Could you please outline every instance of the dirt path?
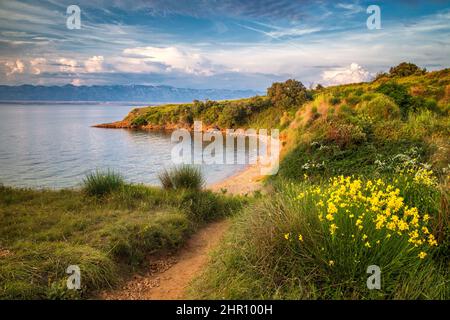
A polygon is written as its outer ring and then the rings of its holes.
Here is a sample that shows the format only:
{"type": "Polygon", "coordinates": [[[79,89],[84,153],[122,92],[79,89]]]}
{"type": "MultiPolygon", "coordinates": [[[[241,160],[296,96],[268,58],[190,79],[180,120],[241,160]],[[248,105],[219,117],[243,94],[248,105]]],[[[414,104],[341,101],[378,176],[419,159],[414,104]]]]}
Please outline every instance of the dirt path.
{"type": "Polygon", "coordinates": [[[209,259],[209,253],[212,248],[218,245],[228,227],[228,219],[223,221],[215,222],[201,229],[189,239],[184,247],[176,254],[172,256],[166,257],[149,262],[149,267],[146,275],[135,275],[133,279],[127,282],[121,289],[113,291],[107,291],[100,294],[99,298],[104,299],[135,300],[133,299],[146,300],[170,300],[183,299],[186,289],[193,278],[202,271],[209,259]]]}
{"type": "MultiPolygon", "coordinates": [[[[194,234],[178,252],[170,256],[158,257],[150,257],[148,260],[148,266],[145,274],[141,275],[136,274],[119,289],[104,291],[98,295],[98,299],[139,300],[173,300],[185,298],[185,291],[192,280],[207,266],[210,251],[219,244],[227,229],[229,224],[229,220],[223,220],[218,222],[214,222],[201,229],[194,234]]],[[[227,189],[227,193],[232,194],[249,194],[261,187],[261,179],[259,167],[255,165],[247,168],[222,182],[207,187],[214,191],[219,192],[223,189],[227,189]]]]}

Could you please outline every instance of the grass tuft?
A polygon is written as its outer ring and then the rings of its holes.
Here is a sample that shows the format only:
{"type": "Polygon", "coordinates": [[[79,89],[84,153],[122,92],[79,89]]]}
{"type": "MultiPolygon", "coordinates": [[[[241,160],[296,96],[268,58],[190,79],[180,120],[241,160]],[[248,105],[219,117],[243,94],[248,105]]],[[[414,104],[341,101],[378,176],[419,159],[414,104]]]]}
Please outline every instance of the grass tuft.
{"type": "Polygon", "coordinates": [[[189,165],[182,165],[177,167],[176,167],[169,170],[165,170],[158,175],[159,179],[164,189],[168,190],[173,189],[179,189],[200,190],[204,187],[205,181],[202,174],[200,168],[189,165]]]}
{"type": "Polygon", "coordinates": [[[90,196],[96,196],[101,197],[111,193],[113,191],[118,190],[124,186],[125,182],[123,178],[120,174],[110,170],[104,171],[97,171],[87,174],[83,181],[85,193],[90,196]]]}

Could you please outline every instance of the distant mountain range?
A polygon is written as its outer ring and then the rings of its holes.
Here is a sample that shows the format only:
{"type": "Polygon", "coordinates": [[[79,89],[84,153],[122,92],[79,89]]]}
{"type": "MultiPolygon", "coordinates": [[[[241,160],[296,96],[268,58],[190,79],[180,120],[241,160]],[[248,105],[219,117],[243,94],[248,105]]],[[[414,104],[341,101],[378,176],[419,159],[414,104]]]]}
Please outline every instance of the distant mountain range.
{"type": "Polygon", "coordinates": [[[57,86],[38,86],[30,85],[12,86],[0,85],[0,101],[89,101],[110,102],[114,101],[143,102],[151,103],[154,102],[188,102],[195,99],[200,100],[210,99],[211,100],[220,100],[250,97],[262,93],[252,90],[205,89],[177,88],[163,85],[159,86],[135,85],[75,86],[71,85],[57,86]]]}

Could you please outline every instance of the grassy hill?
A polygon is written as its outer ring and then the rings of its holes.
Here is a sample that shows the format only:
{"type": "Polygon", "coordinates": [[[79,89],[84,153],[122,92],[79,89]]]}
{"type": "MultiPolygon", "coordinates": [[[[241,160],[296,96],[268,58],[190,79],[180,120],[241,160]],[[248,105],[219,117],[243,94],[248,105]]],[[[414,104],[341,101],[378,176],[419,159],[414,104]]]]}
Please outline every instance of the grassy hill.
{"type": "Polygon", "coordinates": [[[311,97],[298,107],[291,122],[283,131],[284,141],[283,155],[279,173],[268,180],[269,195],[250,205],[235,219],[232,230],[223,245],[218,249],[213,263],[192,287],[191,298],[249,299],[448,299],[450,295],[450,231],[449,227],[450,135],[449,101],[450,95],[450,69],[427,73],[421,70],[397,74],[401,67],[392,69],[390,74],[380,75],[374,82],[322,88],[311,92],[311,97]],[[367,286],[367,267],[376,265],[381,271],[381,288],[370,291],[367,286]]]}

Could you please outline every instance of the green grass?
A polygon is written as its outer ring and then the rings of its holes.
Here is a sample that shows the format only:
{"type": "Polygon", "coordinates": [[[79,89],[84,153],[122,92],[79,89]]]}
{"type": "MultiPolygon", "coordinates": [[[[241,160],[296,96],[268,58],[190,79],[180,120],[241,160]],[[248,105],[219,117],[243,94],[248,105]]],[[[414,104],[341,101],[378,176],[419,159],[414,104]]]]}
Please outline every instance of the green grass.
{"type": "MultiPolygon", "coordinates": [[[[278,175],[267,180],[269,195],[257,194],[249,201],[204,190],[201,174],[191,167],[179,168],[160,174],[163,189],[127,184],[114,172],[96,172],[86,178],[84,190],[27,190],[0,187],[0,298],[85,298],[94,290],[116,285],[122,274],[137,269],[146,255],[176,249],[203,223],[231,215],[245,206],[241,214],[234,216],[232,229],[215,253],[214,258],[204,274],[195,281],[190,292],[191,298],[249,299],[450,299],[449,254],[450,237],[449,226],[450,114],[450,69],[428,73],[420,72],[408,76],[382,75],[372,82],[301,91],[307,101],[302,105],[289,105],[291,98],[280,83],[279,100],[260,97],[230,101],[209,101],[135,109],[124,119],[136,127],[173,125],[191,127],[194,120],[201,120],[207,125],[222,128],[281,128],[284,140],[284,152],[278,175]],[[431,217],[428,227],[438,243],[438,247],[413,247],[406,232],[398,234],[374,227],[378,212],[361,199],[350,202],[350,208],[339,206],[333,221],[338,227],[336,234],[331,234],[331,221],[321,220],[327,214],[319,202],[338,201],[331,195],[334,187],[330,179],[340,175],[360,177],[363,184],[380,179],[398,189],[404,205],[417,207],[422,225],[426,213],[431,217]],[[66,269],[69,264],[79,264],[82,271],[82,292],[65,290],[66,269]],[[366,289],[366,267],[373,264],[380,265],[382,272],[382,289],[370,291],[366,289]],[[357,216],[367,214],[361,233],[349,215],[357,216]],[[370,241],[370,248],[362,241],[365,234],[370,241]],[[421,251],[427,256],[420,260],[421,251]]],[[[409,219],[404,206],[398,217],[409,219]]],[[[386,207],[378,207],[388,217],[386,207]]]]}
{"type": "Polygon", "coordinates": [[[164,189],[168,190],[173,189],[179,189],[200,190],[205,186],[205,181],[201,172],[200,168],[190,165],[181,165],[168,170],[164,170],[158,177],[164,189]]]}
{"type": "Polygon", "coordinates": [[[83,181],[84,186],[84,190],[88,195],[93,196],[97,196],[101,197],[121,188],[125,183],[124,178],[120,174],[110,170],[104,171],[100,171],[98,170],[88,174],[83,181]]]}
{"type": "MultiPolygon", "coordinates": [[[[330,235],[328,223],[317,218],[321,210],[317,204],[320,197],[312,192],[298,197],[307,190],[313,190],[319,186],[324,190],[329,186],[327,182],[311,184],[307,182],[295,183],[279,181],[273,193],[268,197],[249,206],[243,214],[234,218],[232,230],[223,243],[214,254],[210,266],[194,283],[190,289],[190,298],[199,299],[446,299],[450,298],[449,281],[448,257],[444,258],[436,247],[426,249],[429,255],[423,260],[418,257],[419,248],[415,248],[409,242],[405,232],[401,237],[394,232],[388,240],[386,230],[376,230],[370,219],[364,220],[364,230],[358,230],[348,217],[350,213],[358,214],[358,210],[336,215],[334,222],[339,226],[334,236],[330,235]],[[366,286],[368,265],[378,265],[381,269],[381,290],[368,290],[366,286]],[[365,247],[364,234],[372,243],[370,248],[365,247]],[[379,245],[374,241],[381,238],[379,245]],[[301,242],[297,235],[302,235],[301,242]]],[[[424,206],[429,209],[433,217],[429,229],[437,227],[439,213],[435,212],[436,195],[426,200],[424,206]]],[[[418,203],[415,195],[401,190],[407,204],[418,203]]],[[[420,193],[418,198],[427,197],[423,186],[416,186],[415,191],[420,193]]],[[[400,183],[399,188],[407,185],[400,183]]],[[[444,242],[438,246],[445,246],[444,242]]]]}
{"type": "MultiPolygon", "coordinates": [[[[372,82],[324,88],[314,92],[314,100],[297,109],[291,123],[284,126],[284,149],[278,174],[267,179],[269,194],[251,203],[242,214],[234,218],[232,229],[223,243],[216,251],[209,267],[190,287],[190,297],[198,299],[450,299],[449,211],[450,147],[448,140],[450,133],[449,100],[450,68],[440,71],[416,74],[404,77],[386,75],[372,82]],[[330,191],[334,188],[330,180],[340,175],[362,178],[363,183],[380,179],[393,186],[392,193],[397,187],[404,206],[418,208],[420,223],[425,223],[425,214],[430,216],[428,228],[434,238],[428,238],[424,243],[437,239],[438,247],[419,244],[405,231],[391,234],[383,227],[377,228],[375,222],[380,213],[391,219],[386,203],[377,209],[362,200],[357,201],[351,198],[350,207],[340,206],[348,197],[348,193],[337,201],[330,191]],[[372,264],[380,266],[382,273],[382,290],[368,290],[366,268],[372,264]],[[326,216],[329,201],[341,203],[331,223],[326,216]],[[359,230],[353,218],[363,214],[363,231],[359,230]],[[319,196],[311,191],[321,189],[319,196]],[[338,228],[332,232],[332,223],[338,228]]],[[[408,221],[407,209],[394,215],[408,221]]],[[[375,202],[376,193],[369,197],[375,202]]],[[[409,223],[410,232],[416,227],[409,223]]]]}
{"type": "Polygon", "coordinates": [[[125,273],[133,272],[148,254],[175,250],[180,247],[197,228],[207,221],[231,215],[242,206],[242,201],[237,198],[201,191],[166,191],[159,188],[124,184],[121,188],[102,193],[102,197],[90,196],[80,190],[62,190],[58,191],[19,189],[0,187],[0,273],[0,299],[75,298],[87,298],[92,291],[115,285],[125,273]],[[66,290],[65,283],[67,276],[65,270],[70,265],[80,265],[82,280],[82,290],[77,292],[66,290]]]}

